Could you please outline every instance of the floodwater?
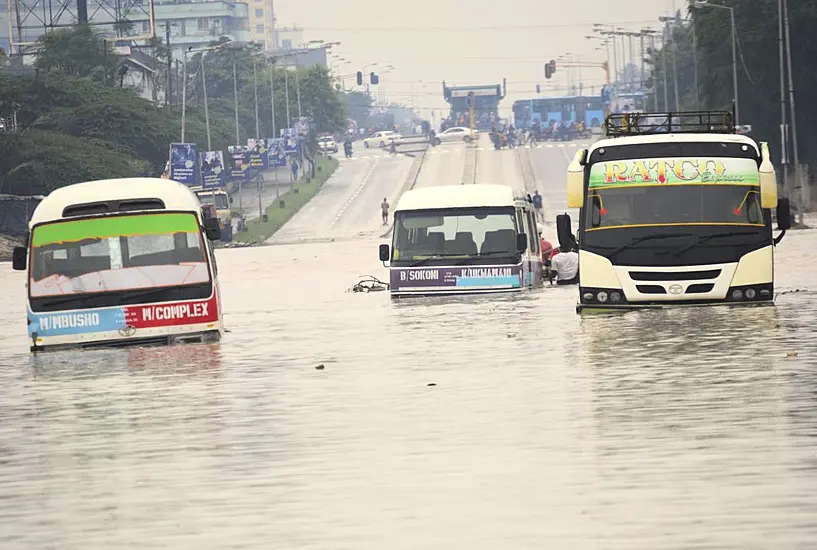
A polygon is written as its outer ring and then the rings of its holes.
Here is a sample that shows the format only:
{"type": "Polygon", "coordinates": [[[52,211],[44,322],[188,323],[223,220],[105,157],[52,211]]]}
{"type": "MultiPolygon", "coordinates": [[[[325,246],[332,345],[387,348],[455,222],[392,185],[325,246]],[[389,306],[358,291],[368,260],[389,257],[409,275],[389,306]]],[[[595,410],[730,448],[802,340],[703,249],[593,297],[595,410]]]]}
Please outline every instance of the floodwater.
{"type": "MultiPolygon", "coordinates": [[[[217,345],[29,355],[25,338],[23,276],[0,264],[0,454],[0,546],[5,549],[102,549],[131,547],[233,549],[542,549],[814,549],[817,534],[817,230],[791,232],[777,249],[778,299],[776,308],[701,308],[580,317],[574,311],[576,288],[549,288],[512,297],[391,301],[386,293],[345,293],[362,273],[388,278],[377,260],[377,240],[353,240],[218,251],[229,335],[217,345]]],[[[361,187],[345,183],[352,194],[361,187]]]]}

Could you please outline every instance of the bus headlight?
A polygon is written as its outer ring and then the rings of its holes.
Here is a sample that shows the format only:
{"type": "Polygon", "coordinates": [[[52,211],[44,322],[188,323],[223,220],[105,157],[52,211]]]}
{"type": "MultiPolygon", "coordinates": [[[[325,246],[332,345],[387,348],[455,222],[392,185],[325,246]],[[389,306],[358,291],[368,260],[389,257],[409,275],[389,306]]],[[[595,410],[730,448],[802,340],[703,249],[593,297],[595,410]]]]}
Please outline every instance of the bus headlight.
{"type": "Polygon", "coordinates": [[[730,287],[727,295],[727,300],[731,302],[765,301],[773,299],[773,283],[767,283],[765,284],[759,284],[730,287]]]}
{"type": "Polygon", "coordinates": [[[580,288],[580,300],[582,304],[609,304],[623,305],[627,303],[626,297],[621,289],[611,288],[599,288],[587,287],[585,288],[580,288]]]}

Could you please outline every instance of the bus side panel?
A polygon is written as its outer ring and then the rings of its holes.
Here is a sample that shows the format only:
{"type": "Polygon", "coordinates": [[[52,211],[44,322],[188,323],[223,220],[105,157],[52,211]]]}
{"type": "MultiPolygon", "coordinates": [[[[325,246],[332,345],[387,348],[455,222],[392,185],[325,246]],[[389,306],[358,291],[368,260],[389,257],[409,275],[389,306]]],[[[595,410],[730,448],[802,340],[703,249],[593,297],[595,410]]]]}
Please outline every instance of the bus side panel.
{"type": "Polygon", "coordinates": [[[215,291],[209,299],[151,304],[144,304],[116,307],[43,313],[35,313],[28,309],[28,330],[29,338],[35,346],[61,345],[76,343],[85,343],[126,338],[138,338],[168,335],[180,335],[205,331],[222,331],[221,315],[217,295],[215,291]]]}

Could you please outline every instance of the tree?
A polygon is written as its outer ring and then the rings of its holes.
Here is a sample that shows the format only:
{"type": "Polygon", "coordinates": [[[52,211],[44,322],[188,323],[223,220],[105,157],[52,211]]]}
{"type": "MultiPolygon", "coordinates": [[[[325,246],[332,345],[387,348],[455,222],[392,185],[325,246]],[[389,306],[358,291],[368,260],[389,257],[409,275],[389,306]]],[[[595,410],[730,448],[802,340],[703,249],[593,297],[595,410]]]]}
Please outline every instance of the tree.
{"type": "Polygon", "coordinates": [[[367,127],[373,102],[372,97],[367,93],[356,91],[344,92],[344,103],[346,108],[347,116],[355,121],[361,127],[367,127]]]}
{"type": "MultiPolygon", "coordinates": [[[[205,63],[208,103],[212,111],[226,118],[235,116],[235,101],[233,67],[235,62],[235,86],[238,91],[238,109],[240,126],[248,129],[252,134],[239,136],[239,143],[245,143],[247,137],[272,137],[272,110],[270,94],[270,78],[272,74],[275,100],[275,131],[291,126],[298,115],[298,92],[300,91],[302,115],[313,117],[313,125],[320,131],[329,132],[344,129],[346,113],[341,93],[334,89],[328,69],[321,66],[286,68],[280,59],[270,60],[262,56],[259,45],[252,44],[246,47],[234,48],[228,47],[210,52],[204,57],[205,63]],[[252,136],[255,132],[255,85],[257,81],[259,125],[262,136],[252,136]],[[287,94],[289,99],[289,113],[292,120],[287,121],[287,94]]],[[[201,70],[201,54],[197,54],[188,61],[188,86],[193,89],[193,101],[203,105],[203,96],[201,70]]]]}
{"type": "MultiPolygon", "coordinates": [[[[723,0],[718,4],[734,8],[738,40],[738,81],[741,124],[751,124],[756,138],[771,142],[773,155],[779,159],[780,91],[778,45],[778,15],[776,2],[748,2],[737,0],[723,0]]],[[[694,97],[693,55],[697,55],[701,107],[705,109],[732,109],[733,89],[732,76],[731,24],[729,10],[706,7],[696,8],[690,1],[688,25],[674,25],[679,92],[683,109],[693,107],[694,97]],[[698,45],[697,52],[692,52],[692,25],[695,25],[698,45]]],[[[811,98],[817,91],[817,56],[813,55],[810,34],[817,23],[817,0],[802,0],[789,3],[791,30],[793,77],[797,98],[811,98]]],[[[671,63],[673,44],[668,44],[666,68],[663,60],[665,52],[659,49],[651,55],[651,64],[655,67],[654,82],[659,105],[663,104],[663,76],[666,71],[671,108],[674,104],[673,67],[671,63]]],[[[797,104],[797,129],[811,128],[817,121],[817,105],[801,99],[797,104]]],[[[801,157],[810,164],[817,165],[817,151],[801,148],[801,157]]]]}
{"type": "Polygon", "coordinates": [[[87,24],[80,24],[73,27],[61,29],[46,33],[38,39],[39,48],[35,66],[39,69],[47,71],[57,71],[65,75],[83,77],[92,77],[98,80],[105,80],[106,74],[109,78],[114,74],[117,58],[111,51],[106,41],[87,24]]]}

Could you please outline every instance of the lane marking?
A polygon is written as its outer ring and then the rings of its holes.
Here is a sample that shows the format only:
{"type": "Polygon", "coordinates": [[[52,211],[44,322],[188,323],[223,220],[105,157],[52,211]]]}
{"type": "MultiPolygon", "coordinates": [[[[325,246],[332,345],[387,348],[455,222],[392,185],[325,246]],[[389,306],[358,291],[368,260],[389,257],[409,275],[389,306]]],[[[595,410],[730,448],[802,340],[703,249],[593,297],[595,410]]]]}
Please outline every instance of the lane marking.
{"type": "Polygon", "coordinates": [[[330,230],[359,195],[371,176],[377,165],[379,159],[375,158],[369,170],[352,196],[345,204],[330,224],[329,226],[330,230]]]}

